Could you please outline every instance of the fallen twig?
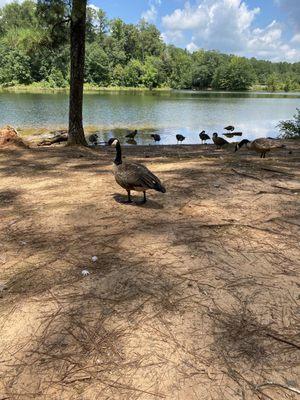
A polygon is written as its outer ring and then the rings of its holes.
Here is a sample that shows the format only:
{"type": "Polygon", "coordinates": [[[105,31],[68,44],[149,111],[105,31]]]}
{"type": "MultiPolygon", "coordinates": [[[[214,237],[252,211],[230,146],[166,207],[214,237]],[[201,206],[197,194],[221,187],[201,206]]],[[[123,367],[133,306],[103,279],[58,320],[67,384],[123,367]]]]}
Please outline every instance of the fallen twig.
{"type": "Polygon", "coordinates": [[[245,173],[237,170],[233,168],[232,167],[232,171],[242,176],[243,176],[253,179],[258,180],[262,182],[264,181],[261,178],[245,173]]]}
{"type": "Polygon", "coordinates": [[[300,394],[300,390],[290,386],[278,383],[272,382],[267,382],[256,386],[256,389],[260,389],[265,387],[272,386],[280,387],[284,389],[289,390],[295,393],[300,394]]]}
{"type": "Polygon", "coordinates": [[[279,170],[279,169],[268,168],[266,167],[261,167],[262,170],[278,173],[288,175],[292,175],[294,176],[295,174],[291,172],[279,170]]]}
{"type": "Polygon", "coordinates": [[[273,338],[273,339],[289,345],[294,347],[298,349],[299,351],[300,349],[300,345],[294,343],[287,340],[274,335],[270,333],[266,333],[266,336],[273,338]]]}

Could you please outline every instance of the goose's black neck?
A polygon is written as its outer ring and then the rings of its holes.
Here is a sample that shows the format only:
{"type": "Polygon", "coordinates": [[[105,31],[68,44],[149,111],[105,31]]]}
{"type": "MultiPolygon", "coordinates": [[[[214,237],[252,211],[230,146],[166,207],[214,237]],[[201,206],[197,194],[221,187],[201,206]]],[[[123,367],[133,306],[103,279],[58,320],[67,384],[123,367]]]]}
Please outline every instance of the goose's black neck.
{"type": "Polygon", "coordinates": [[[240,149],[243,145],[248,145],[246,144],[251,142],[250,141],[246,139],[244,139],[239,143],[238,147],[239,146],[240,149]]]}
{"type": "Polygon", "coordinates": [[[114,161],[114,164],[118,165],[122,164],[122,157],[121,146],[119,142],[117,142],[116,147],[116,157],[114,161]]]}

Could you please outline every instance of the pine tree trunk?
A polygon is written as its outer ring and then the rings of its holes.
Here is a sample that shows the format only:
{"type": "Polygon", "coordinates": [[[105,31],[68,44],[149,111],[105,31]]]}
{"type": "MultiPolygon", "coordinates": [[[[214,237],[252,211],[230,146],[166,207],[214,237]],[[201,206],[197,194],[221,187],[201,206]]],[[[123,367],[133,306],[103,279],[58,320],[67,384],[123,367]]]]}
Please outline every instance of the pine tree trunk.
{"type": "Polygon", "coordinates": [[[70,57],[71,61],[70,76],[70,89],[69,112],[69,129],[68,144],[88,145],[87,144],[84,134],[82,117],[83,99],[84,68],[85,56],[85,36],[87,0],[72,0],[71,25],[71,53],[70,57]]]}

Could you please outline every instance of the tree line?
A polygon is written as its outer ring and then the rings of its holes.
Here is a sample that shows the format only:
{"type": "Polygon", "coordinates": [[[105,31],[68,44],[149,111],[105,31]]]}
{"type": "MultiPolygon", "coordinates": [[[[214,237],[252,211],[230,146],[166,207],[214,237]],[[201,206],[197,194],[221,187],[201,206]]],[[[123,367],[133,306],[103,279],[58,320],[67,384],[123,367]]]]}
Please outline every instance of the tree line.
{"type": "MultiPolygon", "coordinates": [[[[280,62],[276,63],[224,54],[217,51],[198,50],[191,54],[186,50],[165,44],[157,27],[142,20],[137,25],[127,24],[119,18],[110,21],[103,10],[87,6],[86,19],[86,49],[84,79],[86,83],[97,86],[134,87],[156,88],[161,87],[168,87],[176,89],[194,89],[198,90],[211,88],[221,90],[247,90],[257,84],[269,91],[283,90],[288,91],[300,89],[300,62],[294,63],[280,62]]],[[[54,88],[68,86],[70,79],[70,22],[68,16],[70,12],[68,3],[60,0],[47,0],[39,1],[26,0],[21,3],[14,2],[6,5],[0,10],[0,85],[7,86],[22,84],[36,84],[54,88]]]]}

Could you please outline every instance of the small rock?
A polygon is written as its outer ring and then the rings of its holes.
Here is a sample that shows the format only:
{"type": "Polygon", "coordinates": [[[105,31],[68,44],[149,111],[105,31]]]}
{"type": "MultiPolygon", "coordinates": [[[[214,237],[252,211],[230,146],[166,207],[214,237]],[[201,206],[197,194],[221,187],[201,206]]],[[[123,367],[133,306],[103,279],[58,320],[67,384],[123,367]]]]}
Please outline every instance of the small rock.
{"type": "Polygon", "coordinates": [[[92,256],[92,261],[95,262],[99,259],[98,258],[97,256],[92,256]]]}
{"type": "Polygon", "coordinates": [[[90,273],[87,269],[85,269],[81,271],[82,276],[85,277],[91,274],[90,273]]]}

